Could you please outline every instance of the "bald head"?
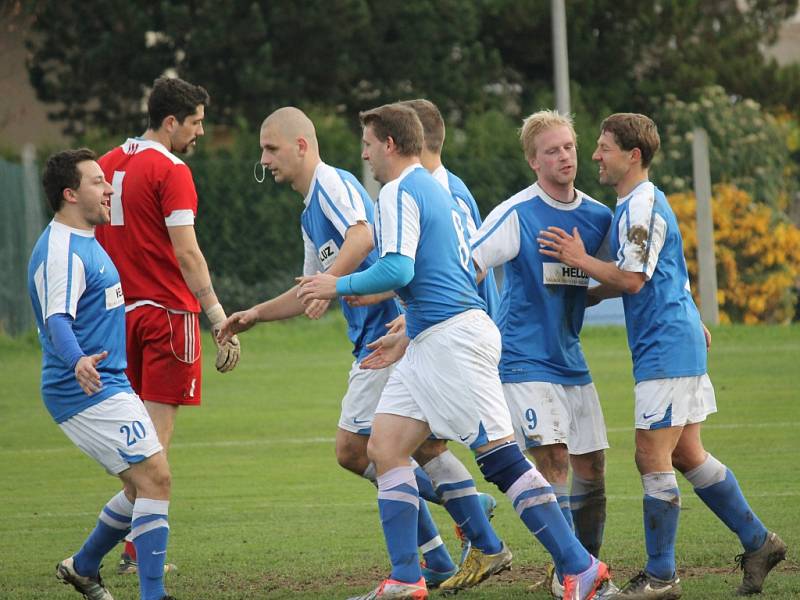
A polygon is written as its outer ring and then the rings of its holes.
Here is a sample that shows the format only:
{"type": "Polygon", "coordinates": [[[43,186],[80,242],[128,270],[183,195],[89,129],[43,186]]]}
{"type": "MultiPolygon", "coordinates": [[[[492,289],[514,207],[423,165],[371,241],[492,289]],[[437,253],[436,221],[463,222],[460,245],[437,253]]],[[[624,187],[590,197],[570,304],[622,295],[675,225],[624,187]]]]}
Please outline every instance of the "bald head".
{"type": "Polygon", "coordinates": [[[295,107],[282,107],[269,115],[263,122],[261,126],[262,131],[268,127],[273,134],[279,135],[288,141],[294,141],[300,138],[304,138],[313,149],[318,150],[318,144],[314,125],[304,112],[295,107]]]}

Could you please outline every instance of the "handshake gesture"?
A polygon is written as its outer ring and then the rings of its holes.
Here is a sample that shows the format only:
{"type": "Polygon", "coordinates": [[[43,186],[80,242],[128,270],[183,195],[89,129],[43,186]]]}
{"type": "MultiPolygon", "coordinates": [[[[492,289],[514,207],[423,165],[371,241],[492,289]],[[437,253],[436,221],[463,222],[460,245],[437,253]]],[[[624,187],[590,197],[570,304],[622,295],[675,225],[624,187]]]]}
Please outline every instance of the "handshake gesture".
{"type": "Polygon", "coordinates": [[[219,372],[224,373],[231,371],[235,368],[239,361],[241,352],[240,343],[236,335],[222,336],[220,335],[222,327],[227,318],[223,308],[220,304],[217,304],[207,310],[206,313],[212,325],[212,333],[217,349],[217,354],[215,364],[216,368],[219,372]]]}

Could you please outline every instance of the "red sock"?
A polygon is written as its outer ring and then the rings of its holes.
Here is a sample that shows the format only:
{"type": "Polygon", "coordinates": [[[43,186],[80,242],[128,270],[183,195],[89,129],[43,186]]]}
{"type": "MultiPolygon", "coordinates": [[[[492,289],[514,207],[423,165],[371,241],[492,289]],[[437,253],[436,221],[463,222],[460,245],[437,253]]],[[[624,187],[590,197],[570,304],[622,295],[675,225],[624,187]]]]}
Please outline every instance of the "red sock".
{"type": "Polygon", "coordinates": [[[136,561],[137,559],[136,550],[133,542],[126,540],[125,543],[124,552],[129,556],[132,561],[136,561]]]}

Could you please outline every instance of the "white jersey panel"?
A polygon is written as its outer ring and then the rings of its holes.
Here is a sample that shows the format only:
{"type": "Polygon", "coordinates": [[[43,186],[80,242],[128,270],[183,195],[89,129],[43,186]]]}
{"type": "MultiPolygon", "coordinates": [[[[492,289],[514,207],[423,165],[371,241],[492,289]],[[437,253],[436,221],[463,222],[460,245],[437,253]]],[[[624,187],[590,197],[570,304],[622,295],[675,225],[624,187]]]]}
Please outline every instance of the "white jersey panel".
{"type": "Polygon", "coordinates": [[[472,256],[478,266],[482,271],[499,266],[513,259],[520,253],[520,234],[519,215],[515,209],[518,205],[527,201],[536,196],[535,184],[503,202],[492,210],[471,240],[472,256]]]}
{"type": "MultiPolygon", "coordinates": [[[[618,233],[619,239],[623,241],[617,254],[617,265],[621,270],[644,273],[648,281],[652,276],[655,270],[660,252],[664,244],[667,228],[665,220],[654,210],[655,200],[655,186],[650,182],[641,183],[627,198],[628,206],[626,217],[620,220],[618,225],[619,229],[618,233]]],[[[618,200],[618,204],[627,200],[623,199],[618,200]]]]}
{"type": "Polygon", "coordinates": [[[388,253],[398,253],[415,260],[420,233],[420,219],[419,208],[413,198],[406,192],[399,189],[400,178],[384,187],[380,193],[378,203],[378,215],[376,219],[376,229],[378,233],[379,256],[383,257],[388,253]]]}
{"type": "MultiPolygon", "coordinates": [[[[51,233],[48,241],[47,258],[44,268],[44,297],[40,296],[39,301],[44,308],[42,317],[45,322],[52,315],[65,313],[76,319],[78,300],[86,288],[85,271],[82,261],[78,255],[70,252],[70,238],[72,234],[83,235],[80,231],[75,229],[54,225],[51,229],[51,233]]],[[[85,237],[92,238],[93,234],[86,232],[85,237]]]]}
{"type": "Polygon", "coordinates": [[[343,180],[334,168],[319,168],[326,165],[321,164],[315,174],[319,187],[318,191],[320,208],[325,216],[344,239],[347,229],[358,222],[368,222],[367,216],[359,193],[354,187],[343,180]]]}
{"type": "Polygon", "coordinates": [[[319,259],[316,247],[313,242],[306,233],[304,229],[301,228],[304,247],[304,259],[303,272],[304,276],[309,276],[314,275],[319,272],[323,272],[324,270],[322,263],[319,259]]]}

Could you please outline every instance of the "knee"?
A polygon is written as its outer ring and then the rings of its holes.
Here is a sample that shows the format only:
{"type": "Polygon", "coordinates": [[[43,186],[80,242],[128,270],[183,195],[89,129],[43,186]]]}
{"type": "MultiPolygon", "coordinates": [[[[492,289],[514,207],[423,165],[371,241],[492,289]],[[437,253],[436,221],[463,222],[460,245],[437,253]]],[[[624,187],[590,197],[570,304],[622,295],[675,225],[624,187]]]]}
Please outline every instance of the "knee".
{"type": "Polygon", "coordinates": [[[574,473],[582,479],[590,481],[603,481],[605,476],[605,455],[603,450],[596,451],[580,455],[575,455],[571,457],[571,461],[574,473]]]}
{"type": "Polygon", "coordinates": [[[335,450],[337,462],[343,468],[359,475],[363,474],[369,462],[364,452],[363,448],[357,448],[355,445],[346,443],[338,443],[335,450]]]}
{"type": "Polygon", "coordinates": [[[547,480],[552,483],[564,483],[567,481],[569,466],[569,454],[565,445],[561,444],[555,444],[534,448],[530,452],[538,469],[547,480]]]}
{"type": "Polygon", "coordinates": [[[423,466],[443,453],[447,450],[447,444],[445,440],[426,440],[416,451],[413,456],[417,463],[423,466]]]}
{"type": "Polygon", "coordinates": [[[704,450],[700,451],[693,450],[687,451],[686,449],[676,448],[672,454],[672,464],[679,472],[684,473],[688,472],[702,464],[706,460],[707,454],[704,450]]]}
{"type": "Polygon", "coordinates": [[[165,464],[151,471],[148,483],[148,487],[152,490],[150,493],[156,493],[163,497],[169,497],[171,490],[171,473],[169,467],[165,464]]]}

